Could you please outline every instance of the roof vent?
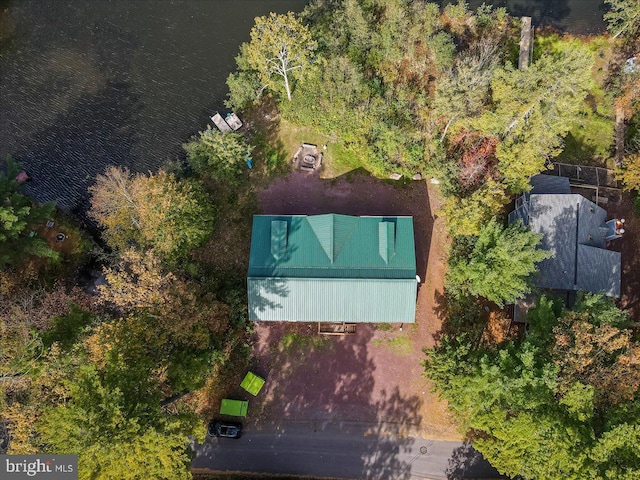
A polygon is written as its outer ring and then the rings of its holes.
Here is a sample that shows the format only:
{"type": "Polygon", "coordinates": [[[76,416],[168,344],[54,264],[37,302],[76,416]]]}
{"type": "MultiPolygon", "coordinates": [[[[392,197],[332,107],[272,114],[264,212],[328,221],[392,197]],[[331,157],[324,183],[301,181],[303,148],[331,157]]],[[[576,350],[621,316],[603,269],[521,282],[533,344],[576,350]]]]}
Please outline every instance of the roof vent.
{"type": "Polygon", "coordinates": [[[271,253],[276,260],[280,259],[286,252],[288,235],[287,237],[287,221],[271,221],[271,253]]]}
{"type": "Polygon", "coordinates": [[[379,254],[385,263],[388,263],[395,253],[395,224],[392,222],[386,222],[384,221],[379,223],[379,254]]]}

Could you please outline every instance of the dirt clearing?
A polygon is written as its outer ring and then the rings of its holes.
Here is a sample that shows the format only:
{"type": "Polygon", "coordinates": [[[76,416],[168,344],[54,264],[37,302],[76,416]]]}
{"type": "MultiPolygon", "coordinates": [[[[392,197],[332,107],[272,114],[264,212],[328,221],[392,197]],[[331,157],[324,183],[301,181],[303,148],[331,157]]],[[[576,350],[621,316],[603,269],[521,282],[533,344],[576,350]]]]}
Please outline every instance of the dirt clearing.
{"type": "Polygon", "coordinates": [[[292,324],[277,322],[261,322],[257,324],[253,340],[253,351],[256,361],[255,370],[268,379],[263,392],[250,402],[250,415],[259,429],[262,423],[276,424],[281,420],[306,420],[312,422],[372,422],[395,425],[430,438],[460,439],[444,404],[430,392],[430,383],[422,374],[423,348],[433,346],[435,333],[440,330],[442,320],[439,316],[436,299],[442,295],[446,265],[445,251],[447,242],[443,221],[433,214],[440,206],[436,192],[423,181],[405,183],[379,180],[362,171],[356,171],[333,180],[323,180],[312,174],[294,172],[273,182],[268,188],[258,193],[259,207],[264,214],[313,214],[334,213],[354,215],[412,215],[414,219],[418,275],[424,280],[418,291],[416,324],[365,324],[357,326],[356,334],[339,337],[317,335],[317,324],[292,324]]]}

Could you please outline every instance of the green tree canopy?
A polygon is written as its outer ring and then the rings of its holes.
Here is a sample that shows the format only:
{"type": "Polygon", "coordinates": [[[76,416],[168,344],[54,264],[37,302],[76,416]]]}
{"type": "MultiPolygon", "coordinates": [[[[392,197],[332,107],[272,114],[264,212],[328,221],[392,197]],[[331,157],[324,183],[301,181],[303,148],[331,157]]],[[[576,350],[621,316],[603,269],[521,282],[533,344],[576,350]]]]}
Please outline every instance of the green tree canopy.
{"type": "Polygon", "coordinates": [[[511,477],[557,480],[588,478],[598,480],[631,479],[640,477],[640,459],[637,446],[640,430],[640,400],[638,396],[637,351],[640,345],[631,339],[630,331],[608,325],[598,326],[591,321],[597,317],[602,325],[601,307],[591,307],[599,302],[590,300],[580,306],[585,313],[561,312],[559,319],[555,319],[555,307],[543,297],[537,312],[528,318],[531,323],[528,335],[497,345],[478,344],[462,334],[445,336],[437,347],[427,351],[426,372],[459,420],[464,432],[474,436],[474,446],[502,473],[511,477]]]}
{"type": "Polygon", "coordinates": [[[237,184],[245,168],[246,156],[251,153],[251,148],[246,142],[241,134],[233,132],[224,132],[208,129],[191,138],[189,142],[182,145],[187,153],[188,162],[196,172],[210,176],[215,180],[237,184]]]}
{"type": "Polygon", "coordinates": [[[272,13],[267,16],[257,17],[250,34],[251,38],[250,42],[242,47],[242,54],[245,58],[246,63],[256,72],[263,85],[276,90],[280,90],[273,80],[281,80],[287,97],[291,101],[292,82],[303,78],[309,74],[313,64],[317,42],[312,38],[310,30],[299,20],[293,12],[282,15],[272,13]]]}
{"type": "MultiPolygon", "coordinates": [[[[162,416],[158,402],[152,416],[137,415],[138,407],[128,403],[154,397],[133,398],[127,399],[117,386],[105,384],[94,367],[84,366],[78,369],[76,376],[68,382],[68,398],[65,403],[45,410],[39,422],[40,439],[46,451],[53,453],[79,453],[79,479],[166,479],[169,471],[170,478],[189,479],[189,457],[187,451],[187,434],[195,434],[201,439],[202,434],[195,431],[192,424],[181,419],[162,416]]],[[[126,367],[120,374],[127,376],[126,367]]]]}
{"type": "Polygon", "coordinates": [[[22,263],[30,256],[34,256],[52,259],[56,259],[60,256],[49,247],[44,240],[34,235],[29,235],[28,227],[33,227],[47,219],[53,214],[55,207],[53,203],[42,205],[36,205],[27,197],[19,192],[20,184],[15,179],[20,169],[10,156],[6,160],[6,174],[0,168],[0,268],[11,265],[22,263]]]}
{"type": "Polygon", "coordinates": [[[510,191],[519,192],[527,189],[530,177],[542,171],[547,161],[560,153],[563,140],[580,109],[591,82],[592,54],[584,48],[575,48],[568,51],[545,55],[526,69],[518,70],[509,64],[505,68],[497,70],[491,83],[494,108],[473,122],[474,127],[486,133],[500,136],[501,140],[496,152],[499,163],[499,168],[510,191]]]}
{"type": "Polygon", "coordinates": [[[454,247],[451,253],[447,281],[450,289],[484,297],[500,306],[512,302],[531,289],[529,282],[530,276],[537,271],[536,263],[550,257],[550,253],[536,248],[540,240],[541,236],[518,224],[514,224],[504,229],[494,220],[481,227],[478,236],[462,241],[458,240],[458,248],[454,247]]]}
{"type": "Polygon", "coordinates": [[[459,54],[455,65],[448,75],[443,75],[437,85],[434,103],[436,114],[444,120],[446,124],[439,141],[443,140],[450,126],[456,122],[466,123],[469,117],[473,117],[480,113],[488,99],[491,81],[501,59],[501,54],[497,45],[488,38],[484,38],[459,54]]]}
{"type": "Polygon", "coordinates": [[[505,188],[503,184],[490,178],[479,188],[470,195],[466,197],[462,197],[456,196],[449,198],[442,209],[442,213],[446,216],[448,229],[452,235],[465,235],[470,236],[479,234],[484,224],[496,216],[508,202],[508,198],[505,193],[505,188]]]}
{"type": "Polygon", "coordinates": [[[615,38],[621,35],[633,36],[640,28],[640,2],[637,0],[604,0],[610,9],[604,15],[604,20],[607,22],[609,31],[615,38]]]}

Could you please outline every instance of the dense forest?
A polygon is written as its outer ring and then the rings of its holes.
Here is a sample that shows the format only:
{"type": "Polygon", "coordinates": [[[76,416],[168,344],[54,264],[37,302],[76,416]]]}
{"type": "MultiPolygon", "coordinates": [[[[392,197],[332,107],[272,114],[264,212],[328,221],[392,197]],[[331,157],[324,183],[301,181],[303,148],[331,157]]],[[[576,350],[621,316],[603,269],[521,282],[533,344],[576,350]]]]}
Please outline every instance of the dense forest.
{"type": "MultiPolygon", "coordinates": [[[[332,139],[352,164],[382,178],[392,173],[437,179],[451,240],[447,278],[447,320],[440,344],[426,353],[425,370],[460,422],[461,430],[501,473],[526,478],[639,478],[640,472],[640,343],[632,320],[612,302],[599,296],[584,296],[572,312],[544,295],[530,314],[528,334],[495,343],[484,338],[482,311],[487,302],[501,306],[532,290],[528,279],[548,253],[536,248],[541,238],[519,225],[504,226],[504,210],[515,194],[528,190],[528,179],[571,148],[578,157],[587,143],[590,156],[604,165],[610,160],[616,108],[622,112],[629,130],[618,176],[640,205],[640,71],[623,73],[620,62],[640,50],[640,8],[635,0],[608,0],[611,38],[581,39],[548,32],[538,35],[531,66],[517,69],[520,21],[487,4],[472,12],[463,1],[443,7],[417,0],[317,0],[300,13],[259,17],[237,58],[237,71],[230,76],[228,106],[250,118],[267,116],[314,129],[332,139]],[[603,71],[603,58],[619,68],[603,71]]],[[[0,182],[0,451],[10,453],[78,453],[81,479],[190,478],[190,442],[204,440],[206,419],[201,399],[223,379],[222,368],[248,363],[250,325],[246,318],[246,247],[230,241],[229,231],[249,232],[256,189],[287,168],[288,154],[283,154],[269,128],[258,122],[243,133],[221,133],[209,128],[184,141],[185,161],[146,175],[115,166],[107,169],[90,189],[90,219],[102,234],[94,239],[53,205],[37,205],[21,193],[20,165],[8,158],[0,182]],[[92,288],[78,288],[78,278],[88,264],[100,267],[105,281],[92,288]],[[249,174],[245,164],[250,155],[257,165],[249,174]]]]}

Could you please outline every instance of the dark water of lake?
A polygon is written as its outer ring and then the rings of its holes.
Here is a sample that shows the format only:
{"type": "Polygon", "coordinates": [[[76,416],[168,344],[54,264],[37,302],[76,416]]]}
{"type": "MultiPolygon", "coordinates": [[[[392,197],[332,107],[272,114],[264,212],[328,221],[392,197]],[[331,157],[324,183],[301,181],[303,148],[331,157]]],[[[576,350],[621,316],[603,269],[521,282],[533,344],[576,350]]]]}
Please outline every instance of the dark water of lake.
{"type": "MultiPolygon", "coordinates": [[[[562,31],[583,35],[601,33],[606,28],[602,18],[605,11],[604,0],[466,0],[473,10],[484,3],[506,8],[510,14],[516,17],[525,16],[532,16],[533,26],[550,26],[562,31]]],[[[439,3],[457,3],[457,0],[445,0],[439,3]]]]}
{"type": "MultiPolygon", "coordinates": [[[[247,40],[254,17],[271,12],[300,11],[308,1],[301,0],[0,0],[0,36],[4,39],[0,46],[0,159],[10,154],[21,161],[33,178],[26,191],[40,201],[55,200],[62,209],[81,214],[86,207],[87,188],[108,164],[126,165],[135,171],[154,170],[181,155],[181,143],[207,124],[209,115],[221,107],[227,91],[225,79],[232,70],[239,45],[247,40]]],[[[546,23],[578,34],[602,31],[602,0],[494,0],[495,5],[506,5],[514,15],[532,14],[535,24],[546,23]]],[[[482,3],[474,0],[470,6],[482,3]]]]}
{"type": "Polygon", "coordinates": [[[11,40],[0,56],[0,159],[9,154],[22,161],[33,179],[25,191],[41,201],[55,200],[62,209],[81,213],[86,206],[87,188],[109,164],[127,165],[134,171],[152,170],[181,155],[181,143],[206,125],[212,112],[222,107],[227,92],[226,77],[234,68],[239,45],[248,39],[254,17],[272,12],[300,11],[307,2],[303,0],[131,0],[32,0],[28,1],[0,1],[0,10],[6,10],[0,28],[12,31],[11,40]]]}

